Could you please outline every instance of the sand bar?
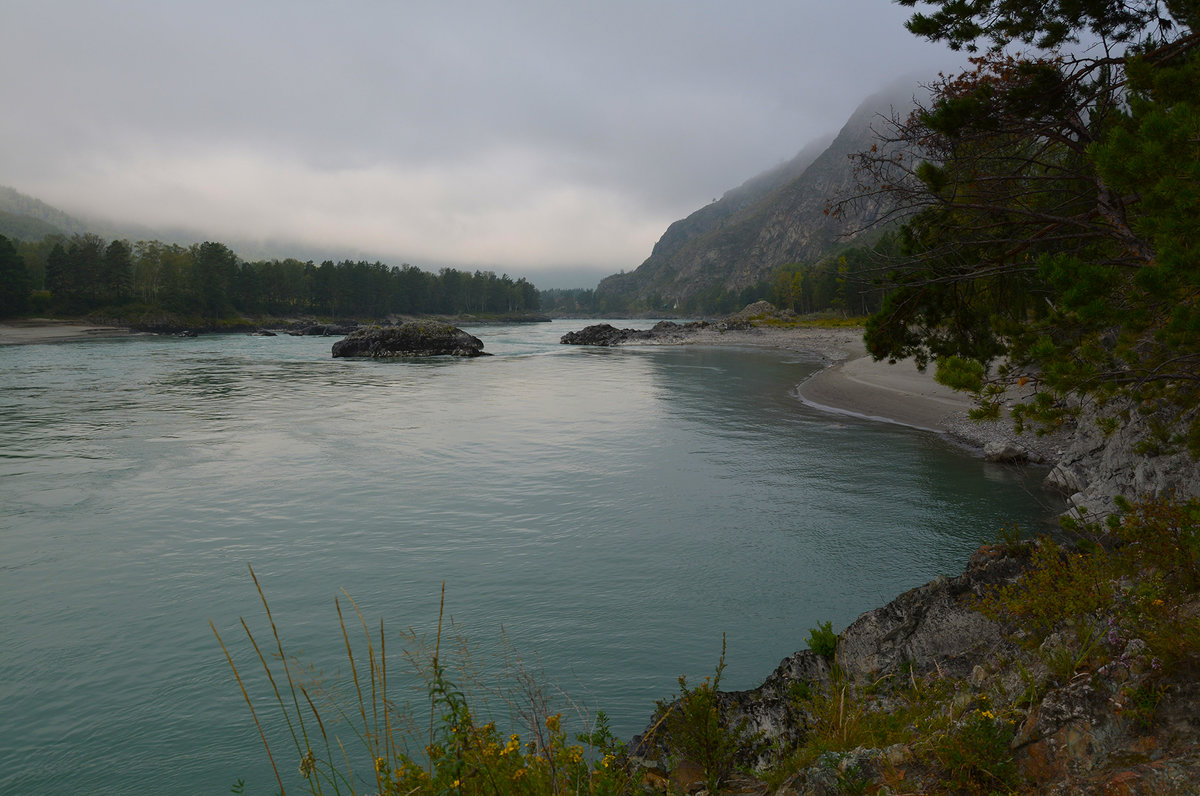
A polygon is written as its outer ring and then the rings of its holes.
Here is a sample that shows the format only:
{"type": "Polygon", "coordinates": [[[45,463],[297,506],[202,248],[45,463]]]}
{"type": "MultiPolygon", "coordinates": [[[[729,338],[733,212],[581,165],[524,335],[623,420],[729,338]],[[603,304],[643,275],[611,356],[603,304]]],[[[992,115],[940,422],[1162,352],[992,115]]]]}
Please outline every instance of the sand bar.
{"type": "Polygon", "coordinates": [[[104,338],[131,336],[138,333],[123,327],[92,325],[74,321],[59,321],[47,319],[32,319],[0,323],[0,345],[18,345],[71,342],[104,338]]]}

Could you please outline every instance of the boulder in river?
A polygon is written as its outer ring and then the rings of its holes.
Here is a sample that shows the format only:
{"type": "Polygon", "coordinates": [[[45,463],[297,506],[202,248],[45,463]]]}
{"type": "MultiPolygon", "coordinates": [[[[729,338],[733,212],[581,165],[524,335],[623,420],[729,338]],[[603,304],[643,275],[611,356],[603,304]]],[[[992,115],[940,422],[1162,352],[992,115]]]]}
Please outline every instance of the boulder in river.
{"type": "Polygon", "coordinates": [[[332,346],[332,357],[367,357],[378,358],[447,356],[470,357],[487,356],[480,339],[450,324],[428,321],[420,321],[385,327],[359,327],[332,346]]]}

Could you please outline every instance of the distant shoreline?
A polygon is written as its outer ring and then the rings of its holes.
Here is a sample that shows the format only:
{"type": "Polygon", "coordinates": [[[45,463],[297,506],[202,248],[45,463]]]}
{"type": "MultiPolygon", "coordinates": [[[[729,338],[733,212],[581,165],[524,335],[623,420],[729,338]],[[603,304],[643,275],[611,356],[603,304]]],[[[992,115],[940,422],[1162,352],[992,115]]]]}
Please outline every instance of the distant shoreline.
{"type": "Polygon", "coordinates": [[[145,334],[126,327],[92,324],[88,324],[80,321],[64,321],[49,319],[28,319],[0,323],[0,346],[42,344],[64,342],[75,342],[98,339],[137,336],[145,334]]]}
{"type": "MultiPolygon", "coordinates": [[[[870,359],[862,342],[861,327],[778,327],[764,326],[742,331],[705,330],[675,344],[711,346],[773,348],[821,358],[827,365],[797,386],[796,394],[803,403],[823,411],[898,424],[947,435],[970,446],[981,448],[990,441],[1015,437],[997,424],[979,424],[966,419],[972,404],[969,397],[936,383],[930,373],[920,373],[910,361],[891,365],[870,359]]],[[[29,319],[0,323],[0,346],[44,344],[130,337],[148,334],[117,326],[90,324],[75,320],[29,319]]]]}

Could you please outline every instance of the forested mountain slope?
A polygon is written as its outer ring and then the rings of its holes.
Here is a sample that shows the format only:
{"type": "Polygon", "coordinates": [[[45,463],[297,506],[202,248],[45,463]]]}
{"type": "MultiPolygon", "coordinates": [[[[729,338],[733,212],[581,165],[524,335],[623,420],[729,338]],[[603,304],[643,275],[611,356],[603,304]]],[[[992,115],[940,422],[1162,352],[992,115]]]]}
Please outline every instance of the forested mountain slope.
{"type": "Polygon", "coordinates": [[[20,193],[11,187],[0,186],[0,234],[16,239],[33,241],[40,240],[48,234],[79,234],[89,231],[87,225],[64,212],[44,203],[37,199],[20,193]]]}

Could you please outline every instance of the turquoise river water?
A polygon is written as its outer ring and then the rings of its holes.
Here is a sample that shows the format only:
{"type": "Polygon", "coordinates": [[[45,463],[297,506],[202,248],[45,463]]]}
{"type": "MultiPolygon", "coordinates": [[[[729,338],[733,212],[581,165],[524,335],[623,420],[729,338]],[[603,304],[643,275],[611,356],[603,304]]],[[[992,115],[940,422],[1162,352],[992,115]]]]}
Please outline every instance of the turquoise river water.
{"type": "MultiPolygon", "coordinates": [[[[808,630],[825,619],[841,629],[858,615],[939,574],[957,574],[978,544],[1012,522],[1032,528],[1048,516],[1032,474],[983,462],[931,433],[814,411],[796,400],[794,387],[820,365],[815,358],[775,351],[680,347],[609,350],[560,346],[557,337],[587,321],[472,328],[495,356],[480,359],[384,362],[332,360],[330,338],[211,336],[189,339],[148,337],[0,348],[0,794],[225,793],[242,777],[249,793],[273,793],[275,785],[247,708],[209,626],[210,618],[252,677],[252,659],[238,617],[266,633],[248,563],[263,583],[286,647],[335,682],[347,671],[333,600],[345,590],[375,627],[432,633],[445,581],[447,614],[475,646],[471,660],[491,678],[512,651],[585,710],[604,709],[625,738],[643,728],[657,699],[674,693],[678,675],[710,675],[727,636],[726,688],[751,688],[806,641],[808,630]]],[[[283,744],[281,767],[294,776],[296,761],[283,744]]]]}

